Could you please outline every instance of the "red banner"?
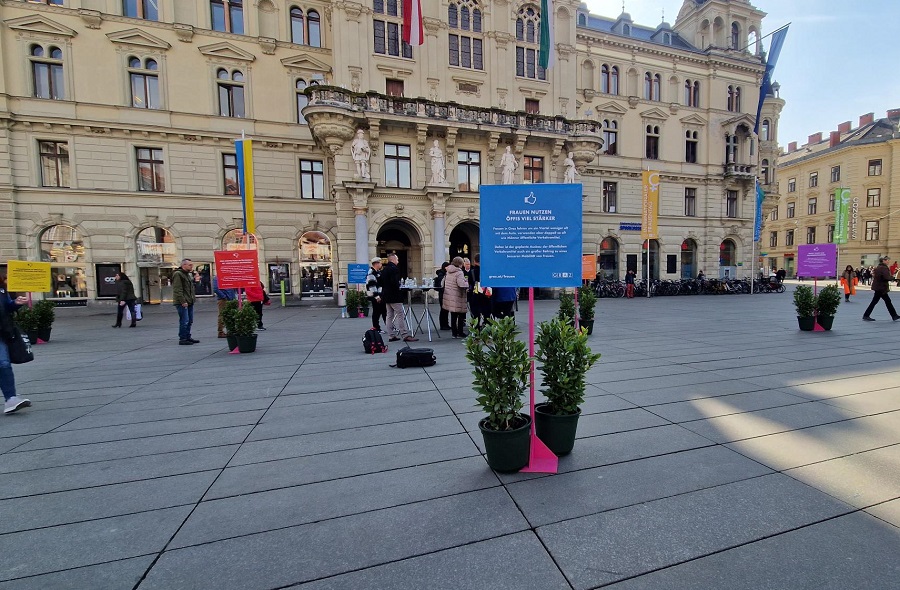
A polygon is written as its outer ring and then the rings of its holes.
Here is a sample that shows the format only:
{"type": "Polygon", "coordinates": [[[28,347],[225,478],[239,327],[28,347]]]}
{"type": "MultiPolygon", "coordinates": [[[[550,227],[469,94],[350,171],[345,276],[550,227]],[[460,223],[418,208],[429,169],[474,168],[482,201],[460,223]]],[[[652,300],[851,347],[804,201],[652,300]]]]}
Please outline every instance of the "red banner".
{"type": "Polygon", "coordinates": [[[258,252],[254,250],[236,250],[232,251],[215,251],[214,255],[219,289],[245,288],[249,286],[257,286],[260,281],[258,258],[258,252]]]}

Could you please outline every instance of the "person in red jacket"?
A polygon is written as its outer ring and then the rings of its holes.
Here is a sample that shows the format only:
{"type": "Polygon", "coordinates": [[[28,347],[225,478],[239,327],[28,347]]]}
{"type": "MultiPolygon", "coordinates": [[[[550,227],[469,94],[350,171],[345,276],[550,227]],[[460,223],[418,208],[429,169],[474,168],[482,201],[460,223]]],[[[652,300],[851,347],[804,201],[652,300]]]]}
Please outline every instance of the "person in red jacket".
{"type": "Polygon", "coordinates": [[[263,325],[262,319],[264,302],[269,299],[263,284],[260,282],[258,286],[250,286],[245,289],[247,300],[255,310],[258,316],[258,321],[257,330],[263,330],[267,329],[263,325]]]}

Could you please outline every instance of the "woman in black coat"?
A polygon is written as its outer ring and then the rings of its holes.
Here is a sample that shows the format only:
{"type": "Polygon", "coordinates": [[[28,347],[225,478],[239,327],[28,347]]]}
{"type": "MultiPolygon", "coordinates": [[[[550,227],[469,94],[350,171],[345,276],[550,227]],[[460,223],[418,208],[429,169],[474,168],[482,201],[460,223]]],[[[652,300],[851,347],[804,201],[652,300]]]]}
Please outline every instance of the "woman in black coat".
{"type": "Polygon", "coordinates": [[[134,287],[132,282],[123,271],[119,271],[115,276],[117,291],[116,299],[117,303],[117,315],[116,322],[112,327],[117,328],[121,327],[125,307],[127,306],[131,315],[131,322],[130,327],[136,327],[136,312],[135,308],[136,298],[134,287]]]}

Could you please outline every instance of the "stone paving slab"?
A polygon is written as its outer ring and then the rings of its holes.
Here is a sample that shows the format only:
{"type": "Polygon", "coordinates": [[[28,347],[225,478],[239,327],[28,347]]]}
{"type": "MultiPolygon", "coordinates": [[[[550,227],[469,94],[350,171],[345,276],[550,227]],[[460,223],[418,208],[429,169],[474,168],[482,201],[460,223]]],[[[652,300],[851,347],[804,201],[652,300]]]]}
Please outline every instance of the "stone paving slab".
{"type": "Polygon", "coordinates": [[[46,574],[39,574],[23,578],[17,578],[9,582],[0,582],[0,590],[25,590],[76,589],[89,588],[93,590],[118,590],[135,587],[156,558],[154,553],[145,556],[74,568],[46,574]]]}
{"type": "Polygon", "coordinates": [[[900,499],[888,501],[868,508],[864,511],[899,528],[900,530],[900,499]]]}

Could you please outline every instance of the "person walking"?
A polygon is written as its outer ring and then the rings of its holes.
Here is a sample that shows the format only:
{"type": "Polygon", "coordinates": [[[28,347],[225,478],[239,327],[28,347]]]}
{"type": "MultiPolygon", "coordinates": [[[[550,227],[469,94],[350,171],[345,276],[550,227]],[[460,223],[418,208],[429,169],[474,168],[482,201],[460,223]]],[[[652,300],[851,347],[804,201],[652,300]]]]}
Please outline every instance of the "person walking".
{"type": "Polygon", "coordinates": [[[629,269],[626,274],[625,278],[626,288],[626,298],[634,298],[635,277],[634,270],[629,269]]]}
{"type": "Polygon", "coordinates": [[[124,311],[127,306],[131,316],[131,322],[129,327],[136,327],[137,318],[135,305],[136,301],[136,296],[133,284],[132,282],[123,271],[119,271],[115,276],[117,291],[116,299],[117,303],[117,316],[115,324],[111,327],[117,328],[121,328],[124,311]]]}
{"type": "Polygon", "coordinates": [[[190,345],[200,342],[191,336],[191,328],[193,321],[193,309],[196,298],[195,291],[195,284],[192,272],[193,264],[191,259],[186,258],[181,261],[180,267],[173,274],[172,282],[173,294],[173,301],[179,316],[179,345],[190,345]]]}
{"type": "Polygon", "coordinates": [[[873,280],[872,284],[873,298],[863,315],[863,321],[876,321],[870,315],[878,301],[883,299],[888,310],[891,316],[892,320],[897,321],[900,317],[896,312],[888,294],[889,286],[892,276],[886,262],[892,260],[887,256],[879,258],[879,263],[873,273],[873,280]]]}
{"type": "Polygon", "coordinates": [[[20,296],[13,301],[7,291],[6,277],[0,274],[0,386],[5,400],[4,407],[4,414],[12,414],[20,409],[30,407],[32,403],[28,399],[17,396],[15,380],[7,344],[15,337],[13,313],[28,301],[26,297],[20,296]]]}
{"type": "Polygon", "coordinates": [[[849,303],[851,295],[856,295],[856,286],[859,280],[851,265],[848,265],[845,269],[840,278],[840,282],[843,287],[845,296],[845,301],[849,303]]]}
{"type": "Polygon", "coordinates": [[[382,291],[382,298],[386,305],[386,326],[390,336],[388,341],[397,341],[402,339],[407,342],[414,342],[419,340],[410,333],[403,307],[403,293],[400,287],[401,275],[398,267],[399,257],[395,254],[389,254],[388,263],[382,271],[380,284],[382,291]]]}
{"type": "Polygon", "coordinates": [[[234,289],[221,289],[219,286],[218,277],[213,278],[213,288],[217,301],[218,312],[217,321],[217,338],[226,338],[226,335],[223,318],[223,312],[228,301],[236,300],[236,294],[234,289]]]}
{"type": "Polygon", "coordinates": [[[367,298],[372,302],[372,324],[373,328],[384,334],[380,324],[381,320],[386,322],[386,304],[382,297],[382,289],[379,282],[382,273],[383,263],[381,257],[374,257],[371,261],[369,270],[366,280],[366,290],[367,298]]]}
{"type": "Polygon", "coordinates": [[[436,275],[434,281],[434,286],[438,294],[439,304],[439,330],[451,330],[449,323],[449,313],[443,306],[443,295],[444,283],[447,272],[447,267],[451,264],[445,261],[442,264],[440,269],[436,271],[436,275]]]}
{"type": "Polygon", "coordinates": [[[265,290],[263,283],[259,281],[259,284],[255,286],[249,286],[245,288],[247,300],[256,312],[257,316],[257,330],[266,330],[262,321],[264,303],[268,300],[268,296],[265,290]]]}
{"type": "Polygon", "coordinates": [[[447,267],[444,282],[444,294],[442,304],[442,309],[446,309],[450,316],[451,333],[453,338],[463,338],[467,336],[464,328],[467,308],[466,298],[469,286],[469,282],[462,270],[463,262],[462,257],[455,257],[447,267]]]}

